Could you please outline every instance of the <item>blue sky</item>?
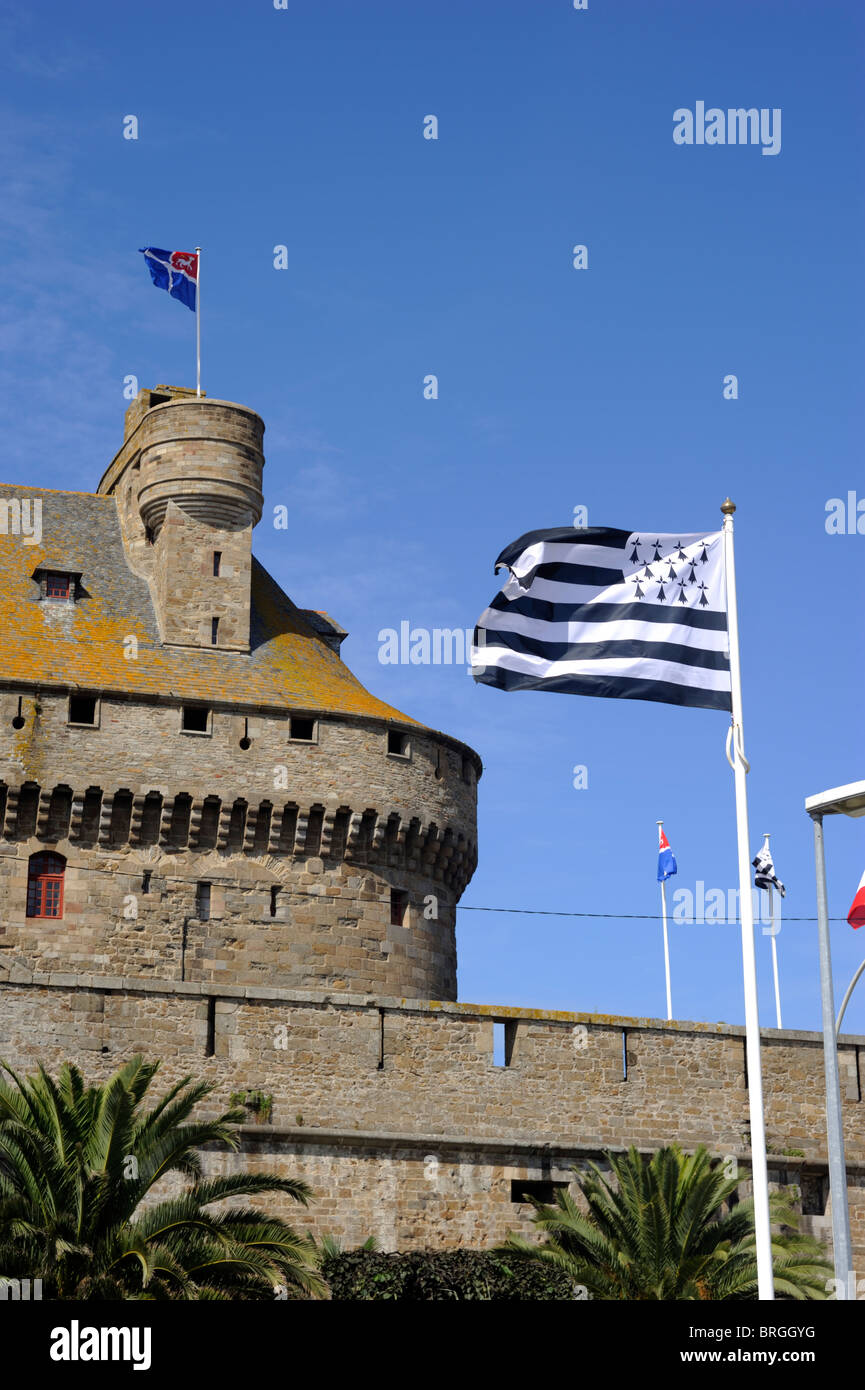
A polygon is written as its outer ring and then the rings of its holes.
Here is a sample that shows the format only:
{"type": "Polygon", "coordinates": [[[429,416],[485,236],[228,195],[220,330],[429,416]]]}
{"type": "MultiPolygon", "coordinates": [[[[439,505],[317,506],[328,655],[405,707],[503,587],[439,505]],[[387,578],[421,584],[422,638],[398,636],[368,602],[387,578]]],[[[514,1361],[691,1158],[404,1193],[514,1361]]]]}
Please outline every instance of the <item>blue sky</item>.
{"type": "MultiPolygon", "coordinates": [[[[480,751],[480,865],[464,905],[613,915],[607,919],[459,912],[460,997],[471,1001],[657,1016],[665,1009],[660,923],[615,915],[657,913],[655,820],[663,816],[680,868],[670,888],[736,886],[735,829],[723,714],[642,703],[490,690],[455,666],[382,666],[377,635],[386,627],[471,627],[498,587],[492,567],[500,548],[528,529],[566,525],[583,504],[591,524],[667,532],[718,529],[724,496],[734,498],[752,847],[770,830],[789,920],[816,913],[807,794],[863,777],[861,618],[865,536],[826,534],[826,500],[865,490],[863,471],[862,105],[859,94],[865,15],[860,3],[595,1],[578,13],[569,0],[490,0],[429,4],[305,0],[171,4],[154,0],[146,9],[110,4],[0,6],[2,306],[0,310],[0,405],[6,481],[93,488],[121,440],[124,378],[194,385],[193,315],[151,286],[137,247],[203,248],[203,389],[257,408],[267,423],[266,513],[256,535],[257,553],[299,605],[327,609],[351,631],[343,656],[374,693],[480,751]],[[782,151],[673,144],[673,110],[705,105],[782,109],[782,151]],[[275,505],[289,506],[288,531],[268,525],[275,505]],[[573,269],[571,247],[588,246],[589,269],[573,269]],[[439,140],[422,139],[425,115],[438,116],[439,140]],[[723,400],[723,377],[737,375],[739,399],[723,400]],[[123,117],[138,117],[139,139],[123,140],[123,117]],[[422,397],[427,373],[439,377],[438,400],[422,397]],[[274,246],[288,247],[288,270],[273,269],[274,246]],[[573,789],[574,765],[587,766],[588,787],[573,789]]],[[[673,1011],[679,1018],[743,1021],[741,959],[736,926],[672,926],[673,1011]]],[[[815,923],[785,920],[779,939],[785,1025],[820,1026],[815,923]]],[[[831,913],[843,919],[865,864],[865,820],[827,822],[831,913]]],[[[842,991],[865,951],[865,934],[832,924],[836,988],[842,991]]],[[[762,1023],[773,1024],[769,939],[757,940],[762,1023]]],[[[865,1033],[865,987],[848,1011],[850,1029],[865,1033]]]]}

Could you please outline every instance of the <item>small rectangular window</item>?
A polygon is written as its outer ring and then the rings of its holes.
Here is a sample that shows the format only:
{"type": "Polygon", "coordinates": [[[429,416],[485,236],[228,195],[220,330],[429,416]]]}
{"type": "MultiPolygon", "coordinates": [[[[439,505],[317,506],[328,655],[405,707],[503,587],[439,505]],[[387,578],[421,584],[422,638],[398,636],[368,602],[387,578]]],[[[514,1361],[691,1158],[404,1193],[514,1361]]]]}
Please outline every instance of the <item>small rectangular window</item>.
{"type": "Polygon", "coordinates": [[[315,719],[304,717],[291,717],[290,722],[290,739],[300,741],[314,741],[315,737],[315,719]]]}
{"type": "Polygon", "coordinates": [[[390,894],[390,925],[395,926],[404,926],[408,907],[408,893],[403,890],[392,888],[390,894]]]}
{"type": "Polygon", "coordinates": [[[144,896],[150,894],[151,888],[152,871],[144,871],[142,878],[141,892],[144,896]]]}
{"type": "Polygon", "coordinates": [[[218,639],[219,617],[213,617],[211,623],[211,644],[216,646],[218,639]]]}
{"type": "Polygon", "coordinates": [[[493,1065],[505,1068],[511,1066],[517,1025],[514,1019],[501,1022],[493,1022],[493,1065]]]}
{"type": "Polygon", "coordinates": [[[802,1172],[801,1177],[801,1198],[803,1215],[825,1216],[827,1210],[829,1195],[828,1177],[813,1173],[802,1172]]]}
{"type": "Polygon", "coordinates": [[[220,573],[222,553],[218,551],[214,551],[213,556],[213,573],[214,577],[219,577],[220,573]]]}
{"type": "Polygon", "coordinates": [[[387,750],[389,754],[405,757],[409,755],[410,750],[408,737],[406,734],[393,730],[389,730],[387,737],[388,741],[387,750]]]}
{"type": "Polygon", "coordinates": [[[208,882],[201,882],[197,885],[196,904],[196,914],[199,920],[205,921],[210,919],[211,899],[211,884],[208,882]]]}
{"type": "Polygon", "coordinates": [[[270,916],[275,918],[277,910],[279,890],[278,887],[272,887],[270,893],[270,916]]]}
{"type": "Polygon", "coordinates": [[[46,577],[46,597],[53,600],[68,600],[70,596],[70,576],[59,572],[49,572],[46,577]]]}
{"type": "Polygon", "coordinates": [[[182,730],[186,732],[205,733],[209,732],[209,709],[205,706],[182,706],[182,730]]]}
{"type": "Polygon", "coordinates": [[[92,726],[96,724],[96,701],[95,697],[79,696],[69,696],[68,723],[73,724],[88,725],[92,726]]]}

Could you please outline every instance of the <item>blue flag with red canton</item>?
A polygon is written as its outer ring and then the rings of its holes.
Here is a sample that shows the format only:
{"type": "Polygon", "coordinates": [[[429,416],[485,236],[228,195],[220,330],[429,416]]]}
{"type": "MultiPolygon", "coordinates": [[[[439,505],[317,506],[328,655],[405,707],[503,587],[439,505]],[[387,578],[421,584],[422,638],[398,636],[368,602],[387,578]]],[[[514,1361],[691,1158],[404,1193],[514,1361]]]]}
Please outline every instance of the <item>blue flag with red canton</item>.
{"type": "Polygon", "coordinates": [[[150,247],[138,249],[144,256],[154,284],[158,287],[167,290],[169,295],[179,300],[195,313],[197,305],[198,258],[196,252],[170,251],[150,247]]]}
{"type": "Polygon", "coordinates": [[[659,827],[659,851],[657,881],[662,882],[677,873],[677,864],[663,827],[659,827]]]}

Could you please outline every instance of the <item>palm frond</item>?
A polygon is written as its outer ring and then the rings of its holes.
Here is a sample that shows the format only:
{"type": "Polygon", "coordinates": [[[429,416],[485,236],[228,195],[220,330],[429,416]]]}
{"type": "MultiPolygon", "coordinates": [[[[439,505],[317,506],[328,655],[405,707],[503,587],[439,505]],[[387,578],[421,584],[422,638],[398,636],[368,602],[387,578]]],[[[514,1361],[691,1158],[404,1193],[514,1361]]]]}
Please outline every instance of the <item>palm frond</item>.
{"type": "Polygon", "coordinates": [[[188,1075],[168,1087],[164,1095],[147,1107],[148,1093],[159,1066],[136,1055],[100,1084],[88,1087],[80,1070],[67,1061],[54,1078],[42,1067],[26,1078],[0,1064],[0,1265],[6,1278],[41,1277],[48,1297],[72,1299],[268,1298],[286,1284],[310,1298],[325,1295],[316,1247],[279,1218],[237,1204],[237,1199],[279,1194],[306,1206],[313,1199],[309,1186],[298,1179],[257,1173],[204,1178],[201,1151],[209,1144],[237,1148],[236,1126],[245,1113],[237,1108],[199,1119],[195,1112],[215,1088],[188,1075]],[[156,1184],[173,1172],[192,1183],[170,1199],[152,1203],[148,1198],[156,1184]]]}
{"type": "MultiPolygon", "coordinates": [[[[606,1154],[608,1172],[593,1162],[584,1170],[574,1168],[574,1184],[581,1200],[568,1190],[558,1190],[554,1206],[533,1201],[533,1223],[542,1240],[533,1242],[513,1232],[499,1249],[509,1254],[546,1263],[564,1271],[594,1299],[719,1300],[757,1297],[757,1273],[753,1202],[747,1200],[727,1209],[739,1181],[725,1176],[720,1159],[713,1159],[703,1146],[688,1155],[672,1144],[645,1158],[633,1147],[623,1154],[606,1154]]],[[[797,1232],[797,1215],[787,1199],[777,1194],[770,1201],[773,1224],[785,1228],[772,1236],[776,1292],[798,1299],[825,1299],[829,1264],[819,1243],[797,1232]]]]}

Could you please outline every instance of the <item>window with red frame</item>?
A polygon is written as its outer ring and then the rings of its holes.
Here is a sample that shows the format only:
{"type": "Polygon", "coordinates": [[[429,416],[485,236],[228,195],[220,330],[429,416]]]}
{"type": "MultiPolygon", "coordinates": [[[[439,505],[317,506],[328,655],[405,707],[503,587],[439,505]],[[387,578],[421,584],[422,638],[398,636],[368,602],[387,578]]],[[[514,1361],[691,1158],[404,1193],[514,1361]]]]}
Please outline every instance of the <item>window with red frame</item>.
{"type": "Polygon", "coordinates": [[[63,856],[49,852],[43,852],[31,856],[29,863],[27,895],[27,916],[34,918],[61,918],[63,910],[63,890],[66,861],[63,856]]]}
{"type": "Polygon", "coordinates": [[[50,599],[68,599],[70,595],[70,576],[59,572],[48,572],[46,579],[46,597],[50,599]]]}

